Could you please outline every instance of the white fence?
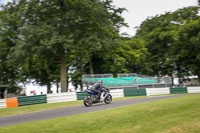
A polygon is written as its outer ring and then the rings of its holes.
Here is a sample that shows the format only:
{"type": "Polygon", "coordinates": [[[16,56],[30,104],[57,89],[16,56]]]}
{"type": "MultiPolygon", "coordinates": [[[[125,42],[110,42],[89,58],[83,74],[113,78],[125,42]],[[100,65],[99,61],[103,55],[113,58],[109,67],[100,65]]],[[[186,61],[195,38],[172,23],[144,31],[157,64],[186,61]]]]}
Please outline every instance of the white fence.
{"type": "Polygon", "coordinates": [[[52,103],[61,102],[72,101],[76,101],[77,100],[77,96],[75,92],[68,92],[66,93],[52,94],[47,94],[47,103],[52,103]]]}
{"type": "Polygon", "coordinates": [[[124,93],[123,89],[117,89],[113,90],[110,90],[110,92],[113,98],[117,98],[124,97],[124,93]]]}
{"type": "Polygon", "coordinates": [[[200,93],[200,87],[187,87],[188,94],[189,93],[200,93]]]}
{"type": "Polygon", "coordinates": [[[4,99],[0,99],[0,108],[6,108],[6,100],[4,99]]]}
{"type": "Polygon", "coordinates": [[[168,94],[170,94],[170,88],[146,88],[146,90],[147,96],[154,95],[168,94]]]}

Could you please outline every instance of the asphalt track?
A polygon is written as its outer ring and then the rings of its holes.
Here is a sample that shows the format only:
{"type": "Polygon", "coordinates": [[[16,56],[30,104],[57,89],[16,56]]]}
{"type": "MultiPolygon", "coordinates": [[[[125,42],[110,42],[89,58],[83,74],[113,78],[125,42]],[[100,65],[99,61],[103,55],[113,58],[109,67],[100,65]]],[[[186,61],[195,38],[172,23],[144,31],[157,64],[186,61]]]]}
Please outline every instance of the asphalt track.
{"type": "Polygon", "coordinates": [[[91,107],[78,106],[62,108],[44,111],[30,113],[17,115],[8,116],[4,117],[0,117],[0,127],[8,126],[16,124],[30,122],[34,121],[45,120],[60,117],[69,116],[83,113],[94,112],[102,110],[120,107],[124,106],[137,104],[149,102],[159,100],[165,99],[178,97],[187,95],[191,95],[189,94],[185,94],[181,95],[174,95],[160,96],[148,97],[135,99],[123,100],[118,101],[114,101],[110,104],[99,103],[99,104],[94,105],[91,107]]]}

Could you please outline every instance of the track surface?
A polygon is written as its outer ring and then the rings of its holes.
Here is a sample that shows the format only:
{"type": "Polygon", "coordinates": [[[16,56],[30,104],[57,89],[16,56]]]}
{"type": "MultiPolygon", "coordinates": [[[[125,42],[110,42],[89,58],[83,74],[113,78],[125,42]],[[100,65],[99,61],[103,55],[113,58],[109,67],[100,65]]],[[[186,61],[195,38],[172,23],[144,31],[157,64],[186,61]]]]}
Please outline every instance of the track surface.
{"type": "Polygon", "coordinates": [[[78,106],[63,108],[56,109],[44,111],[29,113],[25,114],[8,116],[4,117],[0,117],[0,127],[12,125],[16,124],[29,122],[34,121],[45,120],[54,118],[67,116],[79,114],[84,113],[93,112],[107,109],[120,107],[124,106],[137,104],[149,102],[158,100],[171,98],[183,96],[188,95],[190,94],[184,94],[182,95],[176,95],[160,96],[148,97],[144,98],[132,99],[126,100],[114,101],[110,104],[107,105],[107,104],[102,103],[94,105],[91,107],[78,106]]]}

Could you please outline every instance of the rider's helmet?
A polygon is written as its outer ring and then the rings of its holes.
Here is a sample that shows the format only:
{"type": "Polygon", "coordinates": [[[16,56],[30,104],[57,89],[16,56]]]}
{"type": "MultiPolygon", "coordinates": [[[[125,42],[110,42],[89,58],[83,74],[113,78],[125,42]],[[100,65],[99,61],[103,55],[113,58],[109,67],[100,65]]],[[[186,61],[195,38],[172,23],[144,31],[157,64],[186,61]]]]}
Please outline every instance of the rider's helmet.
{"type": "Polygon", "coordinates": [[[99,80],[99,84],[102,85],[103,83],[103,81],[101,80],[99,80]]]}

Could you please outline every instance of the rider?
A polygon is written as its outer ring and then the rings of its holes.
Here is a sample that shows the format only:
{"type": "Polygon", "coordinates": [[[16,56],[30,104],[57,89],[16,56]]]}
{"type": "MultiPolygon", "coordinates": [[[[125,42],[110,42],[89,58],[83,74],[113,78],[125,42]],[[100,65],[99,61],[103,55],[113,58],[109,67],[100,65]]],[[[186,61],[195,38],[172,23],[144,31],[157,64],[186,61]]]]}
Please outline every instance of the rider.
{"type": "Polygon", "coordinates": [[[98,89],[103,90],[104,90],[105,87],[103,87],[103,82],[104,81],[100,80],[98,82],[94,84],[91,88],[91,90],[97,93],[98,98],[100,98],[101,93],[102,92],[98,91],[98,89]]]}

